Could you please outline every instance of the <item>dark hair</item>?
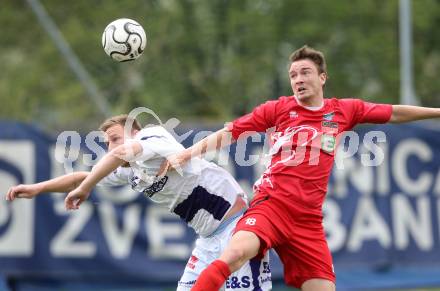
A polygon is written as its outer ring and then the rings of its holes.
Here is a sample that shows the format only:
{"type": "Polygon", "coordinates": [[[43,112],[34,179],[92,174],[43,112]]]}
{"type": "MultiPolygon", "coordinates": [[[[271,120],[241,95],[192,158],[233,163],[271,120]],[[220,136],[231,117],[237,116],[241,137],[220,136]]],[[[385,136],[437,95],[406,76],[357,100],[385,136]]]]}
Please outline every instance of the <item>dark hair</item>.
{"type": "Polygon", "coordinates": [[[308,59],[315,63],[319,73],[325,73],[327,74],[326,62],[325,61],[324,54],[321,52],[310,47],[306,45],[304,45],[304,46],[297,50],[292,53],[289,58],[292,63],[299,60],[308,59]]]}

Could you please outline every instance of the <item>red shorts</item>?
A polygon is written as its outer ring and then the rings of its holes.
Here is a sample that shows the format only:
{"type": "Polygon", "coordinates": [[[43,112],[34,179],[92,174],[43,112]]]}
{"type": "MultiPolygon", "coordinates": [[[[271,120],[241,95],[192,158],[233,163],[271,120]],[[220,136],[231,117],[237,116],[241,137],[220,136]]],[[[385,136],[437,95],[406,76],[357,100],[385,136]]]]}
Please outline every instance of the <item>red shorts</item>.
{"type": "Polygon", "coordinates": [[[260,239],[261,244],[258,256],[262,257],[268,249],[273,248],[279,256],[284,266],[284,279],[287,284],[299,288],[306,280],[317,278],[325,279],[335,282],[335,274],[334,274],[331,254],[328,248],[322,223],[322,214],[315,211],[309,211],[304,207],[290,203],[287,205],[273,197],[273,196],[258,197],[252,201],[250,208],[245,213],[236,226],[235,232],[242,230],[249,231],[255,233],[260,239]]]}

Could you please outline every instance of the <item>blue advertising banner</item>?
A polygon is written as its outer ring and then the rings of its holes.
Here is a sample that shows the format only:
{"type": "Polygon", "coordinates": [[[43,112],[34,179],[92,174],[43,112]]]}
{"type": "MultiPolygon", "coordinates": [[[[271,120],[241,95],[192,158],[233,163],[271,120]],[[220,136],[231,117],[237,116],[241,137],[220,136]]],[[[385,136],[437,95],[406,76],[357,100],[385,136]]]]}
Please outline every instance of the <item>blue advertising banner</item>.
{"type": "MultiPolygon", "coordinates": [[[[60,163],[63,159],[71,163],[74,170],[88,170],[99,154],[89,145],[96,144],[95,135],[80,136],[81,144],[75,143],[73,138],[58,137],[58,143],[69,147],[57,147],[57,138],[50,137],[31,126],[19,123],[3,121],[0,125],[0,251],[0,273],[4,275],[37,275],[57,274],[69,277],[92,277],[115,276],[137,280],[177,281],[192,250],[195,234],[173,215],[151,203],[145,198],[127,187],[111,188],[97,187],[79,211],[66,211],[64,207],[64,194],[46,194],[32,200],[19,199],[11,203],[2,198],[10,186],[22,183],[33,183],[65,174],[65,163],[60,163]]],[[[324,224],[336,271],[344,280],[344,270],[388,270],[398,267],[428,266],[433,270],[440,270],[440,138],[439,131],[428,128],[429,124],[414,124],[410,125],[362,127],[351,133],[339,147],[329,186],[328,197],[324,206],[324,224]],[[350,151],[353,144],[358,145],[355,151],[350,151]]],[[[248,193],[252,194],[251,185],[265,169],[260,160],[264,157],[263,140],[261,136],[248,139],[245,152],[239,152],[236,145],[217,154],[214,159],[232,173],[248,193]]],[[[186,146],[208,134],[209,130],[198,129],[181,135],[181,141],[186,146]]],[[[282,269],[274,253],[272,270],[275,278],[282,278],[282,269]]]]}

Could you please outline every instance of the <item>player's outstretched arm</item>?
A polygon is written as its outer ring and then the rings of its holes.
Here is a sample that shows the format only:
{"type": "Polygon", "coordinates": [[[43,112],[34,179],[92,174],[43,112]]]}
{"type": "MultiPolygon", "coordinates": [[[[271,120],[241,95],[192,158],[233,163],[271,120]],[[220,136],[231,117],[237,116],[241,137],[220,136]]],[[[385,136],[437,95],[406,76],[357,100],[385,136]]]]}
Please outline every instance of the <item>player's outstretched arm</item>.
{"type": "Polygon", "coordinates": [[[199,157],[206,153],[211,151],[215,151],[234,142],[234,140],[231,133],[227,127],[223,128],[211,134],[190,147],[174,155],[169,156],[166,161],[162,164],[157,176],[163,176],[168,170],[172,169],[176,169],[180,167],[186,163],[191,159],[195,157],[199,157]]]}
{"type": "Polygon", "coordinates": [[[227,127],[223,128],[211,134],[190,147],[181,152],[176,155],[177,160],[184,163],[195,157],[199,157],[208,152],[212,151],[216,151],[222,147],[229,145],[233,142],[232,134],[227,127]]]}
{"type": "Polygon", "coordinates": [[[121,166],[135,159],[142,151],[142,147],[140,143],[136,141],[131,141],[118,146],[108,153],[95,165],[90,173],[78,187],[69,193],[65,199],[65,203],[66,209],[78,209],[81,203],[87,199],[93,187],[95,187],[97,183],[116,169],[121,166]]]}
{"type": "Polygon", "coordinates": [[[77,187],[87,176],[90,172],[81,171],[83,172],[76,172],[58,177],[45,181],[39,183],[31,184],[22,184],[15,186],[11,187],[8,191],[6,195],[6,200],[12,201],[17,198],[23,198],[30,199],[41,193],[57,192],[61,192],[65,193],[70,191],[77,187]]]}
{"type": "Polygon", "coordinates": [[[401,123],[420,120],[436,118],[440,118],[440,108],[430,108],[417,106],[405,105],[393,105],[392,107],[393,111],[389,122],[392,123],[401,123]]]}

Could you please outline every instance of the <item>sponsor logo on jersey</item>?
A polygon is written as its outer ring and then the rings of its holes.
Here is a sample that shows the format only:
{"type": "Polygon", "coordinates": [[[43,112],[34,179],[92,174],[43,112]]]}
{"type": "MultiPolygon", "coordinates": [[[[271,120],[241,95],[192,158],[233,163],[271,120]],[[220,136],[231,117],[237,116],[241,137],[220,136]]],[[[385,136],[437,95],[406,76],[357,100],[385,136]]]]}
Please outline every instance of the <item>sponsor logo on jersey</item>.
{"type": "MultiPolygon", "coordinates": [[[[251,287],[252,277],[250,276],[231,276],[227,279],[226,284],[226,290],[234,289],[243,290],[250,290],[249,287],[251,287]]],[[[272,284],[266,282],[272,282],[272,280],[271,275],[269,275],[265,277],[259,276],[258,280],[261,285],[264,285],[262,284],[269,286],[272,284]]],[[[254,290],[262,290],[260,289],[261,287],[260,285],[258,289],[251,289],[254,290]]]]}
{"type": "Polygon", "coordinates": [[[276,132],[272,133],[270,137],[271,139],[272,145],[269,151],[269,155],[273,155],[279,152],[284,145],[288,145],[292,141],[295,136],[298,136],[297,145],[301,147],[305,146],[315,138],[318,136],[318,130],[312,126],[304,125],[289,127],[284,130],[284,132],[276,132]]]}
{"type": "Polygon", "coordinates": [[[190,281],[185,282],[179,281],[178,284],[179,286],[184,287],[191,287],[195,284],[196,280],[192,280],[190,281]]]}
{"type": "Polygon", "coordinates": [[[334,114],[334,112],[331,112],[327,113],[323,115],[323,119],[329,121],[333,120],[334,114]]]}
{"type": "Polygon", "coordinates": [[[248,276],[243,276],[239,277],[235,276],[231,276],[227,279],[226,284],[226,289],[234,289],[249,288],[251,284],[251,278],[248,276]]]}
{"type": "Polygon", "coordinates": [[[187,267],[193,270],[195,269],[196,264],[199,260],[196,256],[192,255],[191,256],[187,264],[187,267]]]}
{"type": "Polygon", "coordinates": [[[149,187],[144,190],[143,193],[147,196],[151,198],[154,194],[162,190],[168,180],[168,176],[165,176],[155,182],[149,187]]]}
{"type": "Polygon", "coordinates": [[[290,111],[289,114],[290,118],[294,119],[298,117],[298,113],[295,111],[290,111]]]}
{"type": "Polygon", "coordinates": [[[263,268],[262,273],[267,274],[271,274],[271,271],[269,262],[263,262],[263,268]]]}

